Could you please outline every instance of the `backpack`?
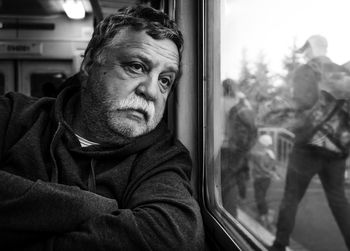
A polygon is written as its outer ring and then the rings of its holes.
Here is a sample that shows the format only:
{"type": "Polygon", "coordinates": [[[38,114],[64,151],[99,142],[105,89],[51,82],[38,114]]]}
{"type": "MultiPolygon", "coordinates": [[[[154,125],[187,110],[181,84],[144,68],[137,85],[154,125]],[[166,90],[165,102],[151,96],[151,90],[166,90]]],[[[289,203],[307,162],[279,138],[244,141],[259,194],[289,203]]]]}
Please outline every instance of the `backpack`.
{"type": "Polygon", "coordinates": [[[296,120],[300,119],[299,123],[303,123],[307,126],[303,126],[299,132],[299,138],[302,142],[317,146],[335,152],[347,155],[350,147],[350,109],[349,100],[350,96],[347,94],[350,84],[346,87],[347,84],[350,79],[350,73],[343,67],[331,62],[321,63],[314,61],[308,63],[318,76],[319,80],[318,87],[318,98],[315,104],[309,109],[296,113],[296,120]]]}

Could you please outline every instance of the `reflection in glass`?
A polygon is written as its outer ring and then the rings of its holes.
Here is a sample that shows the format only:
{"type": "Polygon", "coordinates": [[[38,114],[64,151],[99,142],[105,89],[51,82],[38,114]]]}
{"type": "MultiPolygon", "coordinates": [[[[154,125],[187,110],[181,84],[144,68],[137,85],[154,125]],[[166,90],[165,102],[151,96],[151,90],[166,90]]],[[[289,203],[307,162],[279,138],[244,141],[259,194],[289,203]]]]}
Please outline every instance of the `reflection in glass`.
{"type": "Polygon", "coordinates": [[[224,117],[224,135],[221,150],[221,165],[222,201],[224,206],[233,216],[237,216],[237,205],[239,196],[245,199],[246,193],[245,183],[249,175],[248,160],[247,158],[250,150],[255,141],[257,133],[257,129],[255,123],[255,115],[249,102],[243,93],[238,89],[238,85],[231,79],[227,79],[223,81],[223,105],[224,117]]]}
{"type": "Polygon", "coordinates": [[[287,244],[291,249],[324,251],[333,250],[346,251],[350,246],[350,221],[348,165],[347,157],[350,147],[350,57],[348,46],[350,37],[345,31],[350,19],[348,12],[350,3],[344,0],[328,1],[226,0],[222,2],[221,17],[221,83],[217,85],[222,91],[221,97],[213,103],[221,109],[221,121],[214,121],[216,128],[222,128],[221,138],[217,137],[216,141],[221,147],[221,161],[217,166],[221,171],[221,192],[223,205],[226,210],[267,245],[271,245],[276,238],[277,244],[274,250],[282,250],[287,244]],[[337,14],[328,19],[331,13],[337,14]]]}

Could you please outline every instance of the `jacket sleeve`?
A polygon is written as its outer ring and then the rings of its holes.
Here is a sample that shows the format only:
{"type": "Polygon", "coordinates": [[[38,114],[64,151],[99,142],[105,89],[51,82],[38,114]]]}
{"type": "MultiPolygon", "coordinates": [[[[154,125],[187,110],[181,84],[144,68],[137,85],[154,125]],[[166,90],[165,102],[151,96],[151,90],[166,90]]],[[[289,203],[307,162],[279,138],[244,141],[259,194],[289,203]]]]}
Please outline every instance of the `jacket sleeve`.
{"type": "Polygon", "coordinates": [[[81,190],[77,187],[58,184],[49,183],[38,180],[35,182],[0,170],[0,237],[1,243],[7,242],[10,245],[19,241],[32,240],[36,238],[41,238],[43,234],[53,234],[62,233],[73,230],[83,222],[90,218],[95,217],[101,214],[112,212],[118,208],[117,201],[103,197],[93,193],[81,190]]]}
{"type": "Polygon", "coordinates": [[[297,110],[303,110],[312,108],[315,103],[317,102],[319,93],[319,89],[318,84],[321,79],[320,74],[314,70],[311,66],[306,64],[299,67],[296,70],[293,77],[293,98],[297,110]]]}
{"type": "Polygon", "coordinates": [[[81,225],[74,231],[56,237],[51,240],[51,250],[161,250],[204,250],[204,237],[202,221],[198,204],[192,196],[190,192],[190,186],[188,182],[175,167],[168,167],[166,171],[156,172],[137,186],[136,190],[132,191],[129,199],[122,209],[119,209],[112,213],[97,216],[89,219],[81,225]]]}

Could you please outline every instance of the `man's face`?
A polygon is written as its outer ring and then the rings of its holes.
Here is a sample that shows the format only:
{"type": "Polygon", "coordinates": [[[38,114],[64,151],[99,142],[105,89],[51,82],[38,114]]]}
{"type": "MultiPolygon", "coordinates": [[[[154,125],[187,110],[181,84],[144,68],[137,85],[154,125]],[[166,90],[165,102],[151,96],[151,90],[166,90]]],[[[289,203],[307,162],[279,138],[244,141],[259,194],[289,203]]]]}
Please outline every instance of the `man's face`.
{"type": "Polygon", "coordinates": [[[113,131],[129,137],[135,137],[146,133],[155,128],[162,118],[168,96],[177,74],[179,70],[179,54],[175,43],[168,39],[156,40],[151,37],[144,31],[135,31],[129,28],[125,28],[116,35],[108,47],[102,53],[102,62],[96,63],[92,66],[85,88],[85,95],[90,95],[91,107],[101,113],[99,119],[113,131]]]}

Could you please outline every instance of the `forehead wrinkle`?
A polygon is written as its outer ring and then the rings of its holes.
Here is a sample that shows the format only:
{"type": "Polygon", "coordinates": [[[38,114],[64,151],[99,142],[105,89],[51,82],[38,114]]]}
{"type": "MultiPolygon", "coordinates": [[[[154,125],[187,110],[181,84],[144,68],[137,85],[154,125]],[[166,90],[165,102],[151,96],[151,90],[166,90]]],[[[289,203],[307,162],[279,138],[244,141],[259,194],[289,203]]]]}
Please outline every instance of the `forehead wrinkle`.
{"type": "Polygon", "coordinates": [[[131,27],[126,27],[119,31],[119,33],[117,34],[110,40],[109,45],[117,47],[121,47],[121,46],[124,42],[124,47],[132,47],[133,44],[137,45],[138,44],[144,44],[148,45],[152,47],[154,46],[153,43],[157,43],[157,47],[167,51],[169,50],[169,47],[156,42],[163,41],[168,41],[173,44],[176,49],[175,57],[178,57],[179,53],[180,53],[176,45],[172,40],[168,38],[160,39],[156,39],[147,34],[146,30],[138,31],[133,30],[131,27]],[[143,36],[143,39],[140,39],[140,36],[143,36]]]}
{"type": "Polygon", "coordinates": [[[146,30],[136,31],[130,27],[125,27],[118,32],[107,44],[107,48],[108,47],[112,49],[127,48],[132,48],[139,49],[145,51],[149,50],[159,54],[159,52],[163,52],[161,54],[171,60],[174,60],[178,65],[180,58],[180,52],[177,47],[175,43],[169,38],[159,39],[155,39],[147,34],[146,30]]]}
{"type": "Polygon", "coordinates": [[[128,58],[133,57],[139,58],[146,63],[153,66],[158,66],[161,60],[157,60],[154,56],[153,52],[154,53],[161,57],[166,58],[165,67],[166,69],[171,71],[178,72],[179,68],[179,59],[177,49],[175,53],[165,46],[157,44],[156,47],[153,43],[146,41],[117,41],[114,43],[109,48],[116,53],[121,52],[117,50],[126,49],[132,49],[127,52],[128,58]]]}

